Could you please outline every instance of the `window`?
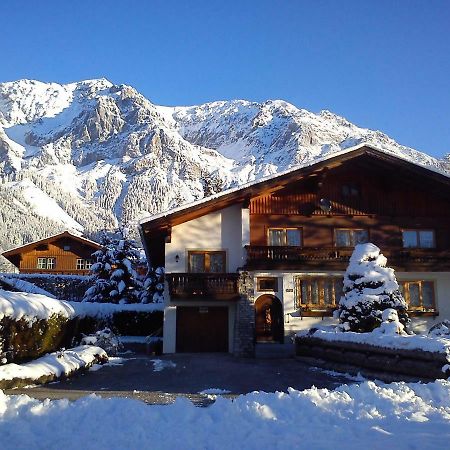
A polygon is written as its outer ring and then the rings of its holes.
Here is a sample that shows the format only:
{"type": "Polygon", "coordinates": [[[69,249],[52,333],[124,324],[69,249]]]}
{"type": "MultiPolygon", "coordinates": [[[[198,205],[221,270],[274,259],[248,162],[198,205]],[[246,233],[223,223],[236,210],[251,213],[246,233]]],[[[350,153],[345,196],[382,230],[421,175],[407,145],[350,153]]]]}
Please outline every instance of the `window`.
{"type": "Polygon", "coordinates": [[[188,256],[189,272],[196,273],[222,273],[226,272],[226,253],[223,251],[189,251],[188,256]]]}
{"type": "Polygon", "coordinates": [[[435,248],[434,230],[403,230],[402,234],[403,238],[403,248],[435,248]]]}
{"type": "Polygon", "coordinates": [[[435,305],[434,282],[430,281],[425,281],[400,281],[399,283],[400,289],[408,306],[408,309],[412,311],[418,311],[431,312],[435,311],[436,307],[435,305]]]}
{"type": "Polygon", "coordinates": [[[64,245],[63,248],[64,251],[70,251],[71,248],[70,245],[64,245]]]}
{"type": "Polygon", "coordinates": [[[301,234],[301,229],[297,228],[269,228],[268,233],[268,246],[302,246],[301,242],[302,238],[301,234]]]}
{"type": "Polygon", "coordinates": [[[92,265],[92,261],[91,260],[81,259],[77,259],[76,264],[76,269],[79,270],[86,270],[90,269],[92,265]]]}
{"type": "Polygon", "coordinates": [[[360,189],[358,185],[356,184],[347,184],[342,186],[342,197],[345,198],[356,198],[360,197],[360,189]]]}
{"type": "Polygon", "coordinates": [[[258,277],[257,280],[257,289],[259,292],[266,291],[270,291],[277,292],[278,290],[278,278],[274,277],[258,277]]]}
{"type": "Polygon", "coordinates": [[[335,229],[335,243],[336,247],[353,247],[358,244],[367,243],[369,238],[367,230],[363,229],[335,229]]]}
{"type": "Polygon", "coordinates": [[[37,268],[40,269],[54,269],[55,267],[55,258],[37,258],[37,268]]]}
{"type": "Polygon", "coordinates": [[[310,277],[306,278],[298,277],[294,277],[295,291],[295,304],[296,308],[300,308],[322,310],[331,310],[336,308],[342,295],[343,283],[343,279],[340,277],[310,277]]]}

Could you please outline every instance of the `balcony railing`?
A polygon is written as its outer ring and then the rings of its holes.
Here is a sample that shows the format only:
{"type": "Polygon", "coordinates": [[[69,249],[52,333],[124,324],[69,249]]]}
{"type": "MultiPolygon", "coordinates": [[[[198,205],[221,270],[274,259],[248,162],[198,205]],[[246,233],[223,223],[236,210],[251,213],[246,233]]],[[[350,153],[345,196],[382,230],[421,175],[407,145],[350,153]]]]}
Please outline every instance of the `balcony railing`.
{"type": "Polygon", "coordinates": [[[233,273],[229,274],[223,273],[171,273],[166,275],[166,279],[168,283],[170,296],[172,300],[182,299],[187,300],[197,300],[201,299],[208,300],[237,300],[239,297],[238,282],[239,274],[233,273]]]}
{"type": "MultiPolygon", "coordinates": [[[[322,247],[269,246],[246,246],[247,254],[246,268],[250,269],[295,268],[317,266],[321,266],[345,269],[354,248],[322,247]]],[[[400,268],[417,267],[415,268],[426,267],[435,270],[441,270],[450,268],[450,251],[441,251],[434,249],[415,249],[395,248],[381,248],[383,254],[387,257],[389,265],[396,266],[400,268]]]]}

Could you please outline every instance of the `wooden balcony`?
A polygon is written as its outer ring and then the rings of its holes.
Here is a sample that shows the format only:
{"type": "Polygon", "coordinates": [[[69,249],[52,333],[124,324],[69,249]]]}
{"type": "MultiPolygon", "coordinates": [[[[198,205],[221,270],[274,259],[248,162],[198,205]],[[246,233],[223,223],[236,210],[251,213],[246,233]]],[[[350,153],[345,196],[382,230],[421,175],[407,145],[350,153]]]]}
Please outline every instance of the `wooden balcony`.
{"type": "Polygon", "coordinates": [[[172,300],[213,300],[230,301],[239,299],[238,280],[240,274],[234,273],[170,273],[165,275],[169,288],[169,293],[172,300]]]}
{"type": "MultiPolygon", "coordinates": [[[[318,248],[286,246],[246,246],[247,254],[247,260],[245,268],[249,270],[298,270],[315,268],[322,270],[346,270],[353,248],[323,247],[318,248]]],[[[422,271],[426,270],[433,271],[445,271],[450,270],[450,251],[441,251],[434,249],[416,249],[394,248],[381,249],[388,260],[388,265],[398,270],[405,271],[422,271]]]]}

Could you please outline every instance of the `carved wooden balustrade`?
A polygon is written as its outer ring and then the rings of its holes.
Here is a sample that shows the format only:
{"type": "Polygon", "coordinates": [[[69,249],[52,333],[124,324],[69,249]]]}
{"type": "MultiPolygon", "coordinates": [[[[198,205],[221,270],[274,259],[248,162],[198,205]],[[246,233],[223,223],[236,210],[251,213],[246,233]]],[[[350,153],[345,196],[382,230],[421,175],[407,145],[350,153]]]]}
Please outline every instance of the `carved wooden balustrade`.
{"type": "Polygon", "coordinates": [[[239,274],[235,273],[170,273],[165,275],[169,288],[169,293],[172,300],[197,300],[201,299],[210,300],[221,300],[225,301],[236,300],[239,298],[238,282],[239,274]]]}
{"type": "MultiPolygon", "coordinates": [[[[272,269],[276,270],[309,268],[313,267],[327,269],[345,270],[353,250],[352,248],[327,247],[266,246],[246,246],[247,258],[245,269],[250,270],[257,270],[272,269]]],[[[434,249],[418,249],[390,248],[382,248],[382,252],[388,260],[388,264],[399,270],[426,269],[436,271],[450,269],[450,251],[441,251],[434,249]]]]}

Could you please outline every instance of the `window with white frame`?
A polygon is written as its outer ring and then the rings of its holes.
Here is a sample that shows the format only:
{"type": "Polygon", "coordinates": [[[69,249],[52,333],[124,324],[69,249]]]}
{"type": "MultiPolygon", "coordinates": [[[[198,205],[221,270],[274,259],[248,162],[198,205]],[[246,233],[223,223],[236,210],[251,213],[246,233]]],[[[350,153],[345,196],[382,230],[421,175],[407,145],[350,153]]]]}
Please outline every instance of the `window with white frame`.
{"type": "Polygon", "coordinates": [[[39,269],[54,269],[56,261],[55,258],[42,257],[38,257],[40,258],[37,258],[37,266],[35,266],[39,269]]]}
{"type": "Polygon", "coordinates": [[[76,264],[76,269],[79,270],[86,270],[90,269],[92,265],[92,261],[91,260],[83,259],[77,259],[76,264]]]}

